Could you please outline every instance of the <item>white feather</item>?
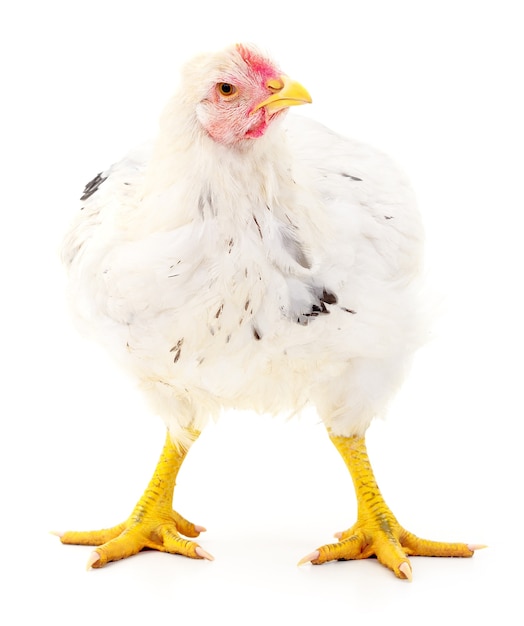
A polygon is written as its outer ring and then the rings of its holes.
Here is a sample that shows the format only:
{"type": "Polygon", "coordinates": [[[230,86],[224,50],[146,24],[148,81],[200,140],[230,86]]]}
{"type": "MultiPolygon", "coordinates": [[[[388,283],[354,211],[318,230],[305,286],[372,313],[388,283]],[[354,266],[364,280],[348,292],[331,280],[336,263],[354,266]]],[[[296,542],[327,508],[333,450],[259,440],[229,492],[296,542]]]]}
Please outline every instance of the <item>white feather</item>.
{"type": "MultiPolygon", "coordinates": [[[[265,135],[239,150],[218,144],[201,131],[189,96],[174,97],[163,116],[157,141],[134,152],[102,174],[106,179],[85,202],[65,241],[63,256],[69,270],[72,308],[81,328],[103,344],[126,370],[136,377],[156,412],[163,417],[174,439],[183,440],[183,428],[190,425],[199,430],[224,408],[246,408],[270,413],[294,412],[310,403],[316,406],[325,424],[337,434],[363,433],[374,416],[381,414],[404,377],[414,352],[427,333],[419,301],[423,233],[412,192],[404,177],[387,157],[368,146],[343,138],[309,119],[291,116],[269,128],[265,135]]],[[[192,65],[203,75],[214,70],[208,61],[192,65]]]]}

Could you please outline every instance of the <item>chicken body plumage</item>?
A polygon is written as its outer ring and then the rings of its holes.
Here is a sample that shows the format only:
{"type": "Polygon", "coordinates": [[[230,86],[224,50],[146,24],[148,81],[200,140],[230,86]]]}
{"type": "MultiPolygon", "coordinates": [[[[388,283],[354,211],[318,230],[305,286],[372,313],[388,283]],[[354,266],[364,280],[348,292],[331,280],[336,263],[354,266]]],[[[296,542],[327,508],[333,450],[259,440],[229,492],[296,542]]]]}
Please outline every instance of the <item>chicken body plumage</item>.
{"type": "Polygon", "coordinates": [[[283,115],[289,106],[311,101],[308,93],[252,47],[238,46],[195,60],[184,69],[181,88],[163,113],[157,138],[98,175],[85,187],[82,209],[66,238],[62,255],[69,271],[72,309],[81,328],[108,348],[117,361],[136,379],[169,430],[166,445],[149,488],[124,524],[102,531],[62,534],[62,542],[100,545],[89,563],[95,567],[150,547],[202,559],[211,557],[196,544],[179,538],[179,532],[194,538],[202,531],[170,508],[175,479],[186,452],[209,418],[218,416],[222,409],[249,409],[272,413],[293,413],[314,404],[352,475],[359,504],[359,521],[331,546],[324,546],[305,559],[314,563],[375,555],[402,579],[412,576],[407,554],[471,556],[475,547],[422,541],[402,528],[385,504],[376,485],[364,446],[364,433],[374,416],[381,414],[402,381],[412,356],[428,332],[420,303],[423,233],[414,197],[407,181],[388,157],[370,147],[342,137],[307,118],[283,115]]]}
{"type": "Polygon", "coordinates": [[[98,189],[85,200],[82,213],[68,237],[64,255],[70,265],[73,307],[79,320],[138,380],[175,437],[191,423],[198,429],[222,408],[241,408],[273,413],[292,412],[312,402],[328,426],[340,435],[364,431],[372,417],[381,412],[399,383],[422,334],[418,301],[422,230],[409,185],[388,158],[366,146],[340,137],[306,118],[292,117],[253,144],[233,153],[209,140],[176,152],[179,177],[158,196],[148,188],[148,170],[159,166],[149,145],[103,173],[98,189]],[[182,203],[183,215],[179,217],[177,203],[182,203]]]}

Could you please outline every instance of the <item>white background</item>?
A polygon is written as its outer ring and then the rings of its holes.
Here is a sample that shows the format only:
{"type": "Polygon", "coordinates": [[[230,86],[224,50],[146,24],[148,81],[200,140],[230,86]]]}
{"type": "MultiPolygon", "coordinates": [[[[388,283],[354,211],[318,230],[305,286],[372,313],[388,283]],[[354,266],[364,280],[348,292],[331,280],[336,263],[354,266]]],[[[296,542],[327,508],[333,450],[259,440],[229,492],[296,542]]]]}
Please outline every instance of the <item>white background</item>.
{"type": "Polygon", "coordinates": [[[209,7],[196,2],[49,2],[5,2],[0,17],[2,66],[1,167],[2,402],[0,427],[2,571],[8,582],[2,583],[0,619],[10,624],[158,624],[296,624],[331,623],[456,624],[497,618],[497,623],[517,623],[522,617],[521,523],[523,306],[522,301],[523,122],[522,71],[524,51],[519,1],[452,1],[240,2],[222,0],[209,7]],[[398,519],[415,533],[432,538],[489,544],[489,548],[466,560],[413,559],[414,583],[401,582],[374,560],[297,568],[296,561],[354,522],[355,502],[349,475],[313,414],[289,423],[260,416],[230,414],[208,429],[192,450],[180,474],[175,499],[177,510],[208,529],[200,543],[217,558],[211,563],[149,552],[96,571],[83,571],[91,548],[62,546],[48,531],[108,526],[125,519],[147,483],[163,443],[163,425],[148,413],[138,393],[98,348],[80,339],[70,325],[63,296],[64,278],[57,251],[84,185],[91,177],[155,131],[158,114],[176,86],[179,67],[192,53],[251,40],[271,51],[285,71],[308,87],[315,102],[300,112],[391,153],[412,178],[426,223],[431,284],[445,302],[434,341],[418,355],[412,374],[384,421],[369,428],[369,452],[382,490],[398,519]]]}

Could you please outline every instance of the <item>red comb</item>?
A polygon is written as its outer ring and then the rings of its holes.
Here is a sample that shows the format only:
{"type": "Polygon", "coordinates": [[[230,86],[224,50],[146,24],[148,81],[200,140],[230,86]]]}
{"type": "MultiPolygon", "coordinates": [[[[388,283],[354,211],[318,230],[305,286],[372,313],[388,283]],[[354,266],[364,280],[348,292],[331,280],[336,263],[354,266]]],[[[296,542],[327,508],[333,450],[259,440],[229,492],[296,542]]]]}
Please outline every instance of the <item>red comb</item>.
{"type": "Polygon", "coordinates": [[[254,71],[269,78],[274,76],[280,72],[271,64],[271,62],[250,48],[242,44],[236,44],[236,48],[242,58],[252,69],[254,71]]]}

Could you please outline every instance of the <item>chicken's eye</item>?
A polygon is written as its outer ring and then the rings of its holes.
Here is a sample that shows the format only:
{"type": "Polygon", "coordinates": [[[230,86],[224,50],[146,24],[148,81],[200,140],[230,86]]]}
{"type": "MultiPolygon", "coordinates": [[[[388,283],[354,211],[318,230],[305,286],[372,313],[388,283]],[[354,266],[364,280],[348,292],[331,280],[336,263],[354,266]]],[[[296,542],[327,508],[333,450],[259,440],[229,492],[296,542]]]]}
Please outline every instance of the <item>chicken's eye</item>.
{"type": "Polygon", "coordinates": [[[229,83],[224,82],[222,83],[218,83],[217,88],[220,95],[229,98],[236,95],[237,93],[237,88],[233,85],[229,83]]]}

